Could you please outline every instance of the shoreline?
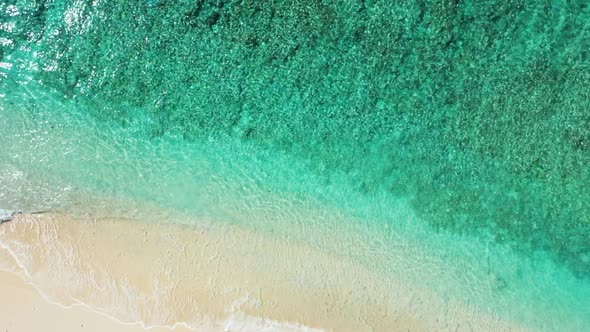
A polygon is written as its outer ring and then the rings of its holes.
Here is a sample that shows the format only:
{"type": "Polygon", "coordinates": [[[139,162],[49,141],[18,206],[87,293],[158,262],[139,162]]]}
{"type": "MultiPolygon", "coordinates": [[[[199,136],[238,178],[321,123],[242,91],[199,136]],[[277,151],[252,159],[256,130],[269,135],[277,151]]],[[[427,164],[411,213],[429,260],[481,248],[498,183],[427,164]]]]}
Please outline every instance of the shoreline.
{"type": "Polygon", "coordinates": [[[198,331],[254,331],[266,329],[270,331],[389,331],[394,330],[427,331],[445,326],[465,330],[476,327],[480,330],[517,330],[521,328],[492,316],[475,312],[470,308],[441,299],[425,291],[382,277],[343,259],[297,243],[288,243],[233,226],[213,227],[192,227],[174,224],[151,224],[116,218],[108,218],[93,222],[65,214],[24,215],[0,226],[0,244],[5,257],[7,252],[18,261],[30,282],[54,302],[67,306],[83,303],[94,311],[106,313],[119,321],[142,322],[146,326],[164,326],[180,324],[198,331]]]}

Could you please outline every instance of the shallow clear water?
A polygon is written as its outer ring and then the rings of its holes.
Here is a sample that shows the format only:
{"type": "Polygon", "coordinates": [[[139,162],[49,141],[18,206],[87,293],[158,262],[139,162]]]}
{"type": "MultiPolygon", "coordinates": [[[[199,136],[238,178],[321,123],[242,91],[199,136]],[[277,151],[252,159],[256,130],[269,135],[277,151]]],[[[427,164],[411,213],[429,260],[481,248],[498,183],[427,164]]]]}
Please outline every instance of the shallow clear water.
{"type": "MultiPolygon", "coordinates": [[[[363,232],[372,240],[343,253],[373,268],[409,281],[418,280],[444,296],[456,298],[535,328],[580,330],[590,325],[590,89],[590,8],[582,0],[556,3],[514,1],[509,4],[486,1],[471,4],[449,1],[412,1],[397,5],[381,1],[338,2],[273,1],[260,5],[246,1],[153,1],[118,3],[68,1],[10,2],[0,4],[0,133],[3,138],[0,148],[0,208],[32,210],[72,210],[82,202],[102,196],[120,198],[122,202],[140,201],[171,209],[325,246],[320,235],[332,230],[363,232]],[[395,256],[400,242],[414,244],[413,261],[395,256]]],[[[129,217],[138,212],[123,203],[110,207],[129,217]]]]}

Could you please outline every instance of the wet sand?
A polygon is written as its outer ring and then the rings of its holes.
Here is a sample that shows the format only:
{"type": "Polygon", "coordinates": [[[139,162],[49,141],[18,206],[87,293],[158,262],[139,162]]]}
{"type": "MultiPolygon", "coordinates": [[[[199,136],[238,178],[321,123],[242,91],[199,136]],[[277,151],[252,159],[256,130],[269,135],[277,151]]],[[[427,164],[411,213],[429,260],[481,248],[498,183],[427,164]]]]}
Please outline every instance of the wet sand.
{"type": "Polygon", "coordinates": [[[424,290],[396,282],[345,259],[299,243],[284,241],[234,226],[203,223],[198,228],[174,224],[150,223],[114,218],[100,218],[62,214],[19,215],[13,221],[0,225],[0,268],[14,272],[1,274],[2,289],[10,288],[10,297],[2,296],[0,306],[11,320],[1,327],[10,331],[35,331],[51,325],[42,324],[46,317],[49,324],[64,324],[54,329],[62,331],[79,331],[82,324],[89,329],[135,331],[142,325],[125,325],[105,316],[109,315],[125,323],[140,323],[144,326],[173,326],[180,323],[197,331],[414,331],[447,330],[513,331],[521,328],[492,316],[479,313],[461,304],[443,300],[424,290]],[[46,301],[25,281],[34,285],[48,300],[74,308],[66,309],[46,301]],[[10,298],[20,298],[13,304],[10,298]]]}

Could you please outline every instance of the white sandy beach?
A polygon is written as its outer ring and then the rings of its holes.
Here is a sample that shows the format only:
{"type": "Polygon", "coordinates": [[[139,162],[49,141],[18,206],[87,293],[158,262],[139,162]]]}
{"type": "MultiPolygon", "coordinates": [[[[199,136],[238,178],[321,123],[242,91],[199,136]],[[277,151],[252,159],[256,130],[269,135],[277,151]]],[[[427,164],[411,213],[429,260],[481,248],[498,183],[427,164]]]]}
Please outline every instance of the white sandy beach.
{"type": "Polygon", "coordinates": [[[480,314],[458,304],[446,303],[425,291],[404,285],[383,277],[345,260],[297,243],[288,243],[232,226],[195,228],[171,224],[149,224],[113,218],[92,221],[66,214],[47,214],[43,215],[19,215],[13,221],[0,225],[0,268],[7,271],[0,274],[1,292],[0,307],[3,317],[0,328],[9,331],[58,331],[134,331],[143,329],[142,325],[125,325],[121,324],[142,322],[145,326],[182,324],[175,331],[236,331],[414,331],[447,330],[513,331],[522,329],[496,318],[480,314]],[[34,289],[39,289],[47,299],[72,308],[65,308],[49,302],[34,289]],[[118,318],[119,322],[104,314],[118,318]]]}

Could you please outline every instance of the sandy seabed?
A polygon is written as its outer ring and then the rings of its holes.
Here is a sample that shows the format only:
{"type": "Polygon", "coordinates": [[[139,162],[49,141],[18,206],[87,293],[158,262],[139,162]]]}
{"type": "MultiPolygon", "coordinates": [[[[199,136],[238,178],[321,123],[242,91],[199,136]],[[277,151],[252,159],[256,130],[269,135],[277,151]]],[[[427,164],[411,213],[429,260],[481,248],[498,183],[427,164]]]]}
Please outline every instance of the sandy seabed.
{"type": "Polygon", "coordinates": [[[354,262],[310,246],[275,238],[232,225],[220,225],[205,222],[197,227],[166,223],[150,223],[118,218],[101,218],[61,213],[23,214],[0,226],[0,297],[0,331],[134,331],[148,328],[154,331],[322,331],[416,331],[446,330],[513,331],[523,329],[511,323],[475,311],[468,307],[443,300],[425,290],[409,286],[364,268],[354,262]]]}

